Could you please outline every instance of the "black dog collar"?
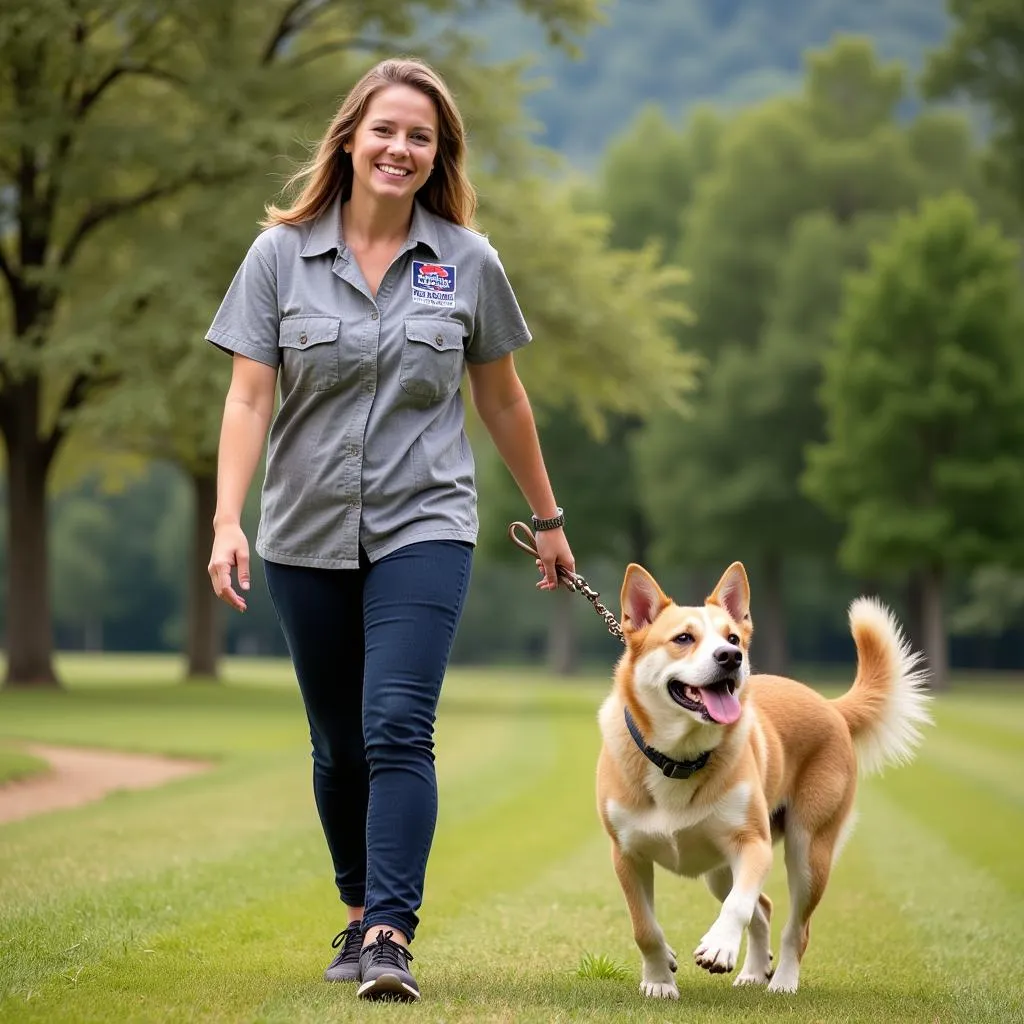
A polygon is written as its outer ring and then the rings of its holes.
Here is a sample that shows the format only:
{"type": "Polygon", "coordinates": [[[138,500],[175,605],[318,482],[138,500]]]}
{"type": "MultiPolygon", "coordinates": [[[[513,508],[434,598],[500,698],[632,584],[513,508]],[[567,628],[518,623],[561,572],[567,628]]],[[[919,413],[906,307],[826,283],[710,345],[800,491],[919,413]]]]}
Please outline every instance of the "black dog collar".
{"type": "Polygon", "coordinates": [[[689,761],[677,761],[670,758],[646,744],[644,738],[628,708],[624,707],[625,724],[637,746],[646,757],[660,769],[667,778],[676,779],[683,779],[688,778],[705,766],[710,758],[712,751],[705,751],[696,758],[689,761]]]}

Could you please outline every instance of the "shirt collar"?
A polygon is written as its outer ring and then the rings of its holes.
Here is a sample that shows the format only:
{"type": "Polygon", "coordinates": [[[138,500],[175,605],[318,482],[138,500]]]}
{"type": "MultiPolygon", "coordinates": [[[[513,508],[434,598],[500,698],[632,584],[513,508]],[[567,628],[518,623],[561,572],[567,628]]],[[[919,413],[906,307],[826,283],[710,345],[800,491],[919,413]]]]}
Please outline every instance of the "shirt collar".
{"type": "MultiPolygon", "coordinates": [[[[340,192],[327,208],[314,220],[301,255],[303,257],[314,257],[336,250],[343,253],[345,249],[340,219],[341,199],[340,192]]],[[[406,248],[413,248],[417,242],[428,247],[435,258],[442,259],[439,247],[437,216],[425,208],[420,202],[416,201],[414,205],[413,214],[408,238],[410,244],[406,248]]]]}

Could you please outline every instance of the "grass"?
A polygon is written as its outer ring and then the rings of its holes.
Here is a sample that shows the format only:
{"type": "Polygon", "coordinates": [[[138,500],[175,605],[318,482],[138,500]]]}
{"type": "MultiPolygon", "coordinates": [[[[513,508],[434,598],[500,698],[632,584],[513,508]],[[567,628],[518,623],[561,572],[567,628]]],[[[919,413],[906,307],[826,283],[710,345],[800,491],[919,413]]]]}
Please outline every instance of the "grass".
{"type": "Polygon", "coordinates": [[[0,784],[22,780],[33,776],[45,773],[49,767],[47,762],[9,744],[0,742],[0,784]]]}
{"type": "MultiPolygon", "coordinates": [[[[118,793],[99,803],[0,827],[0,1022],[317,1022],[358,1020],[430,1022],[677,1021],[1000,1023],[1024,1019],[1019,970],[1024,951],[1024,772],[1024,688],[972,684],[937,702],[937,723],[916,763],[861,786],[859,827],[841,857],[816,919],[798,995],[788,998],[740,988],[698,970],[688,956],[717,910],[702,884],[657,873],[658,916],[680,955],[680,1003],[645,1002],[638,993],[639,961],[593,804],[593,771],[599,743],[594,714],[606,686],[602,679],[560,684],[534,673],[453,671],[446,685],[436,736],[441,805],[414,965],[425,996],[418,1006],[360,1005],[352,987],[326,985],[319,979],[342,921],[309,788],[308,742],[300,704],[281,663],[232,664],[227,686],[175,685],[176,665],[165,660],[79,658],[61,666],[71,684],[64,694],[0,692],[0,737],[199,755],[217,761],[215,770],[150,791],[118,793]]],[[[776,864],[767,889],[784,912],[784,874],[776,864]]],[[[775,945],[785,914],[774,921],[775,945]]]]}

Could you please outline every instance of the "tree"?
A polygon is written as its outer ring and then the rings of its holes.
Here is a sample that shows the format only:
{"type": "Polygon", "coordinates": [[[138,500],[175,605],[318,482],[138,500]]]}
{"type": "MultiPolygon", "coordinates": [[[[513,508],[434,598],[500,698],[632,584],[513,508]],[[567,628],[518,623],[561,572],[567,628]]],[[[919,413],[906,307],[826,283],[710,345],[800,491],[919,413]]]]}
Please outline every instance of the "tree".
{"type": "MultiPolygon", "coordinates": [[[[118,252],[119,231],[136,215],[199,188],[226,186],[263,171],[270,153],[285,152],[304,112],[337,93],[372,56],[417,45],[425,52],[452,57],[456,84],[475,79],[464,36],[448,25],[431,41],[418,32],[417,16],[425,11],[453,14],[466,5],[459,0],[411,0],[353,5],[337,0],[272,0],[259,4],[217,0],[198,6],[189,0],[171,0],[156,7],[140,0],[15,0],[0,8],[0,249],[1,308],[6,321],[0,334],[0,429],[7,453],[9,508],[8,682],[53,685],[51,603],[47,566],[46,491],[51,468],[77,414],[99,386],[116,380],[118,352],[145,339],[122,336],[115,347],[95,314],[121,287],[132,291],[132,274],[111,277],[108,263],[118,252]]],[[[554,42],[564,41],[583,28],[596,9],[593,0],[520,1],[523,8],[539,18],[554,42]]],[[[519,100],[514,75],[508,68],[485,75],[502,110],[519,100]]]]}
{"type": "Polygon", "coordinates": [[[845,534],[839,557],[849,569],[883,575],[912,571],[922,574],[923,644],[937,687],[946,684],[947,636],[944,615],[944,585],[951,570],[1020,559],[1022,546],[1020,524],[1024,509],[1024,357],[1020,345],[1024,313],[1017,248],[993,226],[980,223],[975,206],[963,195],[953,193],[923,203],[918,213],[902,215],[888,240],[873,251],[868,270],[849,279],[836,328],[836,346],[828,356],[821,396],[826,415],[826,441],[810,449],[805,484],[808,494],[844,524],[845,534]]]}
{"type": "Polygon", "coordinates": [[[747,562],[751,574],[753,609],[759,637],[756,647],[758,665],[765,671],[784,672],[788,664],[785,564],[794,560],[820,557],[837,546],[837,529],[799,490],[806,444],[823,436],[823,416],[815,398],[845,272],[864,263],[869,241],[880,235],[888,218],[865,214],[841,225],[828,212],[810,213],[795,222],[788,247],[781,253],[775,296],[768,306],[762,341],[752,348],[729,345],[705,371],[693,418],[684,421],[668,413],[653,417],[636,444],[645,507],[655,532],[657,557],[671,564],[716,568],[738,557],[747,562]]]}
{"type": "Polygon", "coordinates": [[[789,562],[832,559],[837,531],[799,489],[806,445],[823,439],[823,416],[815,398],[846,271],[864,264],[869,242],[880,235],[894,211],[911,206],[918,197],[960,184],[993,208],[979,174],[979,159],[962,118],[929,112],[904,127],[895,116],[904,96],[901,68],[878,63],[867,40],[841,38],[825,51],[811,53],[803,94],[744,112],[727,125],[719,141],[715,168],[697,181],[677,259],[693,269],[692,299],[697,325],[686,336],[708,358],[691,420],[659,414],[637,448],[644,464],[642,492],[659,538],[658,555],[699,568],[742,556],[750,563],[759,625],[758,658],[767,669],[783,671],[788,657],[785,615],[789,562]]]}
{"type": "Polygon", "coordinates": [[[919,194],[923,174],[893,116],[903,93],[899,67],[879,65],[868,42],[849,38],[809,57],[806,84],[801,96],[765,104],[738,116],[721,132],[714,168],[697,180],[677,258],[693,269],[692,297],[697,325],[685,335],[707,358],[691,420],[663,413],[653,417],[637,446],[645,504],[658,539],[658,556],[700,571],[741,556],[751,565],[759,627],[758,658],[767,671],[785,671],[788,658],[785,612],[787,560],[827,557],[835,545],[835,529],[798,489],[806,443],[822,436],[822,418],[814,397],[845,270],[862,262],[879,220],[919,194]]]}
{"type": "Polygon", "coordinates": [[[995,131],[993,142],[1004,173],[1020,205],[1024,207],[1024,6],[1006,0],[947,0],[947,9],[954,22],[954,28],[944,47],[931,53],[922,79],[925,93],[933,98],[964,95],[987,106],[995,131]]]}

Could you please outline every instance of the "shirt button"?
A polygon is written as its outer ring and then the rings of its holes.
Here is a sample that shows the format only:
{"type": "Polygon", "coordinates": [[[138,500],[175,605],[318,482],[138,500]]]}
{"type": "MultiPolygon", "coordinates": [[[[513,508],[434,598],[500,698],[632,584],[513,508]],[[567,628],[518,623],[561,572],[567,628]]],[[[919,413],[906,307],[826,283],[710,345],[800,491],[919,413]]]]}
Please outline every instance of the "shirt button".
{"type": "Polygon", "coordinates": [[[443,337],[439,335],[435,337],[435,344],[440,347],[443,343],[443,337]]]}
{"type": "Polygon", "coordinates": [[[306,333],[301,333],[299,337],[299,341],[300,345],[304,345],[308,342],[308,337],[306,333]]]}
{"type": "Polygon", "coordinates": [[[366,386],[366,390],[371,395],[375,393],[375,385],[373,382],[369,382],[366,386]]]}
{"type": "Polygon", "coordinates": [[[379,316],[378,312],[373,312],[371,315],[371,319],[376,320],[377,320],[379,316]]]}

